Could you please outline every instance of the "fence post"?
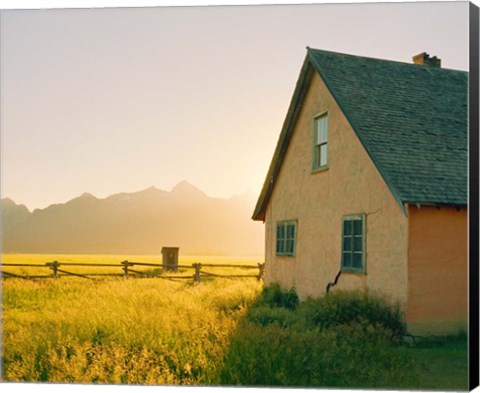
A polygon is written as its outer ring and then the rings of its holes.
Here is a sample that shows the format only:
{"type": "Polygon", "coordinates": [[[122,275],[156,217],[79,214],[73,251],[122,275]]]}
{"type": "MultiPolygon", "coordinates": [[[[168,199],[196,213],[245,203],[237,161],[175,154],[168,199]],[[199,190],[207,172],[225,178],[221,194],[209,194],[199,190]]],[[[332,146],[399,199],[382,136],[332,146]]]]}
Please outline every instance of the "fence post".
{"type": "Polygon", "coordinates": [[[195,263],[191,266],[193,266],[195,270],[194,277],[193,275],[194,282],[196,282],[200,283],[201,281],[201,277],[200,273],[201,267],[201,263],[195,263]]]}
{"type": "Polygon", "coordinates": [[[264,277],[265,266],[265,263],[258,263],[259,274],[258,275],[257,280],[261,281],[260,280],[264,277]]]}
{"type": "Polygon", "coordinates": [[[54,261],[52,265],[53,274],[53,278],[56,280],[58,277],[58,265],[59,265],[58,261],[54,261]]]}
{"type": "Polygon", "coordinates": [[[125,261],[122,261],[121,263],[123,266],[122,270],[124,271],[124,277],[127,278],[128,278],[128,269],[129,263],[126,259],[125,261]]]}

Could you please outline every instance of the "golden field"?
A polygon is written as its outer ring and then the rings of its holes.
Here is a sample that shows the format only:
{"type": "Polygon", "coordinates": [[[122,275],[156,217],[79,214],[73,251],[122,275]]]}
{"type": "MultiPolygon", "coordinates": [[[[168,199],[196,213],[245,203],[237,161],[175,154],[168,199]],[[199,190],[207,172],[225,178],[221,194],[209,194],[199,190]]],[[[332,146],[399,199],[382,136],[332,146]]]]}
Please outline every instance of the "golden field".
{"type": "MultiPolygon", "coordinates": [[[[232,334],[248,306],[260,294],[262,283],[254,279],[213,279],[195,285],[191,279],[181,282],[159,279],[98,278],[91,280],[74,277],[62,277],[58,280],[46,279],[33,281],[11,278],[3,280],[3,380],[8,381],[93,382],[106,383],[163,384],[219,384],[219,371],[232,334]]],[[[97,263],[118,263],[123,260],[161,263],[161,256],[28,255],[2,255],[3,263],[37,263],[41,265],[48,261],[97,263]]],[[[188,265],[194,262],[240,264],[257,264],[259,258],[187,257],[180,259],[179,263],[188,265]]],[[[3,270],[18,274],[51,274],[47,268],[3,267],[3,270]]],[[[96,272],[122,272],[120,268],[94,268],[96,272]]],[[[84,268],[64,268],[69,271],[85,272],[84,268]]],[[[237,273],[245,273],[245,269],[236,269],[237,273]]],[[[192,274],[190,270],[179,274],[192,274]]]]}
{"type": "MultiPolygon", "coordinates": [[[[177,274],[190,278],[176,281],[157,278],[96,277],[92,280],[73,276],[33,280],[10,278],[2,281],[3,301],[3,381],[36,381],[84,383],[275,386],[450,390],[466,390],[468,378],[467,337],[465,333],[450,337],[404,342],[394,327],[403,323],[399,315],[380,298],[370,298],[366,294],[334,292],[327,297],[300,302],[293,288],[283,292],[274,286],[263,289],[263,283],[254,278],[233,279],[221,278],[204,278],[201,283],[193,283],[193,270],[181,268],[177,274]]],[[[39,264],[39,268],[2,266],[2,270],[17,274],[51,274],[50,269],[40,266],[55,260],[68,263],[110,263],[119,265],[112,267],[64,266],[67,271],[81,273],[91,272],[122,273],[120,262],[124,260],[161,264],[160,256],[76,255],[8,255],[2,256],[3,263],[39,264]]],[[[189,265],[193,263],[216,264],[257,265],[261,258],[181,257],[178,264],[189,265]]],[[[223,274],[257,274],[257,269],[205,267],[205,271],[223,274]]],[[[134,270],[151,271],[156,269],[144,266],[134,270]]]]}

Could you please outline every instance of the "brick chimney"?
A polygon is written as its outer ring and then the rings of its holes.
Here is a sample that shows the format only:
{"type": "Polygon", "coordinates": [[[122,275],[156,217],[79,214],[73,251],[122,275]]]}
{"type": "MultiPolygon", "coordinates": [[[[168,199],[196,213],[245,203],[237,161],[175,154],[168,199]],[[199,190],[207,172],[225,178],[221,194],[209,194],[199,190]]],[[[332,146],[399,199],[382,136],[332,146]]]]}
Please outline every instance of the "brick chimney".
{"type": "Polygon", "coordinates": [[[414,56],[413,57],[412,59],[414,64],[430,66],[434,67],[441,68],[441,59],[437,58],[436,56],[432,57],[429,56],[427,52],[423,52],[419,54],[414,56]]]}

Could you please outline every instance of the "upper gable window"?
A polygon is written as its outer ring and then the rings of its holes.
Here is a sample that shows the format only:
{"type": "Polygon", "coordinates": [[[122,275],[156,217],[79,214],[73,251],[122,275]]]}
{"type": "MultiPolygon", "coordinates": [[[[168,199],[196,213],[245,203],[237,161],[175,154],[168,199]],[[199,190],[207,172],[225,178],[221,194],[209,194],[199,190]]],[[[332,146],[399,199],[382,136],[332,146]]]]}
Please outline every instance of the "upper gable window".
{"type": "Polygon", "coordinates": [[[328,163],[327,156],[328,130],[328,114],[326,113],[319,116],[314,119],[314,135],[313,158],[313,163],[312,167],[313,171],[326,168],[328,163]]]}

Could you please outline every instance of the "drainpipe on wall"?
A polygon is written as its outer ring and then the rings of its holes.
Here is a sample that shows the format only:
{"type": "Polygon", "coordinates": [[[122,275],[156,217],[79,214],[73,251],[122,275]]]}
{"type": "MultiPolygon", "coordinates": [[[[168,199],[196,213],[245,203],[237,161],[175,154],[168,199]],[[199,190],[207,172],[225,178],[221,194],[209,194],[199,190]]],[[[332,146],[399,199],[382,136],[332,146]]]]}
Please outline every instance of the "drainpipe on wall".
{"type": "Polygon", "coordinates": [[[333,282],[329,282],[326,287],[326,293],[328,294],[331,287],[337,285],[338,280],[342,272],[343,271],[339,270],[333,282]]]}

